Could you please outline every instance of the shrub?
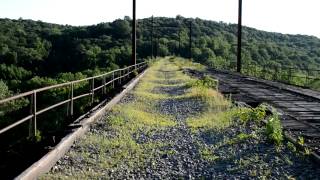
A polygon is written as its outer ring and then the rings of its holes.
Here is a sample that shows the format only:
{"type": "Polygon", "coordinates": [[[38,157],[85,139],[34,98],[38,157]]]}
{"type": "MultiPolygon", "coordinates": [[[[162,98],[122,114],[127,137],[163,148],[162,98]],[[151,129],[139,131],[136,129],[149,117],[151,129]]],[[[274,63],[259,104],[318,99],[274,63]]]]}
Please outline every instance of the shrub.
{"type": "Polygon", "coordinates": [[[235,118],[239,118],[242,123],[246,123],[250,121],[260,122],[265,118],[266,114],[266,106],[262,104],[255,108],[242,108],[237,111],[235,115],[235,118]]]}
{"type": "Polygon", "coordinates": [[[267,122],[266,127],[266,134],[269,140],[273,142],[278,145],[280,145],[282,143],[283,139],[282,128],[280,120],[278,114],[274,113],[267,122]]]}
{"type": "Polygon", "coordinates": [[[133,70],[133,76],[135,77],[139,75],[137,74],[139,74],[137,70],[135,70],[137,69],[133,70]]]}
{"type": "Polygon", "coordinates": [[[192,81],[187,84],[188,87],[192,87],[207,88],[217,88],[218,82],[218,81],[208,76],[204,76],[204,77],[198,80],[196,80],[192,81]]]}

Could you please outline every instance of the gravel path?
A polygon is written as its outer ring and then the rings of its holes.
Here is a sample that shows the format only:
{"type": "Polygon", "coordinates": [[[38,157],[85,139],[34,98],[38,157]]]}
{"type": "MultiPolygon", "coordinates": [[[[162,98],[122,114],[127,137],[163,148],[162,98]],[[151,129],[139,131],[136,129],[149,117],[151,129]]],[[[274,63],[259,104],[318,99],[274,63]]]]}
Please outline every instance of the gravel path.
{"type": "MultiPolygon", "coordinates": [[[[41,178],[46,179],[54,179],[58,178],[65,179],[71,178],[80,179],[84,178],[89,179],[202,179],[255,179],[259,178],[280,179],[300,178],[305,179],[319,179],[320,171],[314,167],[301,153],[292,151],[286,146],[276,147],[268,142],[263,135],[263,129],[252,123],[242,127],[236,122],[229,127],[217,130],[204,129],[194,132],[187,125],[186,120],[191,117],[195,117],[205,111],[205,103],[196,98],[182,97],[189,91],[185,84],[188,78],[183,78],[183,72],[171,67],[175,66],[168,61],[164,61],[161,65],[153,71],[158,78],[149,80],[154,86],[146,92],[153,96],[160,95],[165,97],[149,101],[137,96],[134,91],[139,91],[139,86],[131,93],[121,100],[117,110],[108,113],[92,127],[89,133],[81,140],[75,144],[72,148],[53,168],[50,173],[41,178]],[[135,109],[144,108],[144,112],[151,113],[149,118],[165,117],[170,119],[175,125],[166,125],[140,126],[128,132],[121,128],[123,123],[130,123],[130,118],[115,121],[114,117],[119,115],[130,104],[138,103],[144,101],[147,107],[135,105],[135,109]],[[239,134],[255,134],[249,138],[240,138],[239,134]],[[122,145],[120,138],[127,140],[122,145]],[[118,139],[110,144],[109,139],[118,139]]],[[[140,112],[133,111],[132,116],[140,112]]]]}

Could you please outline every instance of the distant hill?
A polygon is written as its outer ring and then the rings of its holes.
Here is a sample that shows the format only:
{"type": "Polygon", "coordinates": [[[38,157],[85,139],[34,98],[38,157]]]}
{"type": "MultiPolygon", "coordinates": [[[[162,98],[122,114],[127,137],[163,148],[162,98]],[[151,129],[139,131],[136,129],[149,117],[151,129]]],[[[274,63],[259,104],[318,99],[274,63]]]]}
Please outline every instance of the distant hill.
{"type": "MultiPolygon", "coordinates": [[[[7,86],[14,91],[22,91],[33,88],[88,76],[94,74],[131,64],[131,25],[130,18],[126,17],[109,23],[103,23],[96,25],[79,27],[46,23],[40,21],[0,19],[0,79],[2,86],[7,86]]],[[[174,18],[158,17],[154,18],[154,43],[154,53],[160,56],[177,55],[189,57],[189,24],[192,23],[192,34],[193,44],[192,53],[194,60],[214,67],[223,66],[228,67],[233,66],[236,58],[236,41],[237,25],[198,19],[191,19],[178,16],[174,18]],[[181,28],[157,28],[164,26],[178,26],[181,28]],[[181,41],[179,50],[179,31],[181,41]]],[[[243,28],[243,63],[253,63],[262,65],[266,63],[288,65],[298,68],[317,68],[320,63],[320,39],[312,36],[290,35],[262,31],[247,27],[243,28]]],[[[151,55],[151,18],[138,20],[137,32],[138,38],[138,58],[145,58],[151,55]]]]}

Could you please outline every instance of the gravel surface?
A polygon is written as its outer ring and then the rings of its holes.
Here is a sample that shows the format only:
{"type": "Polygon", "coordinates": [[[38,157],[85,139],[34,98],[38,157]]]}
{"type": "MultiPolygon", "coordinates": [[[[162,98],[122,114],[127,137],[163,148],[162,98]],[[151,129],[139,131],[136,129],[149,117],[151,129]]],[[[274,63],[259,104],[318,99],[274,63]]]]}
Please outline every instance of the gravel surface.
{"type": "MultiPolygon", "coordinates": [[[[50,173],[43,177],[43,179],[68,178],[72,177],[76,178],[83,177],[91,179],[200,179],[255,179],[259,178],[274,179],[288,179],[292,178],[305,179],[319,179],[320,175],[320,171],[313,166],[305,156],[298,152],[294,152],[288,149],[286,145],[280,147],[276,147],[268,142],[263,135],[263,129],[255,124],[250,123],[245,126],[240,125],[236,122],[229,127],[220,130],[204,129],[194,132],[185,124],[188,117],[193,117],[204,111],[205,107],[203,102],[194,98],[174,98],[176,96],[183,95],[186,91],[185,82],[177,77],[177,71],[162,70],[158,72],[160,76],[166,79],[154,80],[158,85],[150,91],[155,94],[166,94],[173,98],[158,99],[155,103],[155,107],[154,111],[161,115],[170,116],[176,123],[174,126],[149,130],[139,129],[132,134],[135,146],[142,147],[146,147],[143,145],[154,143],[159,145],[150,149],[146,149],[141,153],[135,153],[124,155],[116,165],[106,168],[97,165],[102,163],[100,159],[101,153],[101,148],[94,145],[83,145],[81,140],[73,146],[71,150],[54,166],[50,173]],[[239,140],[237,138],[240,133],[245,134],[254,134],[255,136],[239,140]]],[[[103,118],[94,125],[86,136],[88,137],[97,135],[100,137],[108,139],[121,137],[123,133],[104,121],[113,115],[108,112],[103,118]]],[[[123,148],[120,144],[118,148],[109,148],[106,146],[102,153],[107,157],[113,158],[123,148]]],[[[123,98],[119,106],[138,101],[133,92],[123,98]]],[[[168,62],[161,66],[164,69],[169,66],[168,62]]]]}

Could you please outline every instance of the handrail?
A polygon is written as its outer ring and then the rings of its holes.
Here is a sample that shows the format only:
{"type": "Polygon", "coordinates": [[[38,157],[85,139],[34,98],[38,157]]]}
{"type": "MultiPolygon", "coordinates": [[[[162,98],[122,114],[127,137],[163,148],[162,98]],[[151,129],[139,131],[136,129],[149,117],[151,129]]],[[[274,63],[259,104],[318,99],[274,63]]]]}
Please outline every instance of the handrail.
{"type": "MultiPolygon", "coordinates": [[[[307,71],[320,72],[320,69],[308,68],[297,68],[290,66],[286,66],[281,64],[280,63],[278,67],[281,69],[289,69],[294,70],[307,71]]],[[[248,64],[244,64],[244,66],[255,66],[260,67],[267,66],[271,67],[269,66],[274,66],[274,67],[277,65],[273,64],[268,64],[268,63],[260,65],[261,64],[246,63],[248,64]]]]}
{"type": "Polygon", "coordinates": [[[308,86],[312,79],[313,80],[320,80],[320,69],[306,68],[296,68],[283,65],[265,64],[261,65],[248,63],[243,66],[243,71],[244,73],[249,75],[258,76],[262,78],[267,79],[268,76],[273,80],[279,81],[295,85],[299,85],[308,86]],[[292,79],[294,78],[298,78],[300,82],[296,82],[292,79]]]}
{"type": "Polygon", "coordinates": [[[92,103],[93,101],[95,92],[103,88],[103,93],[105,93],[105,87],[111,83],[114,88],[114,82],[118,80],[120,84],[122,79],[127,77],[136,70],[139,71],[147,66],[147,62],[142,62],[137,64],[118,69],[102,74],[82,79],[58,84],[40,88],[19,94],[0,100],[0,105],[24,97],[31,96],[31,100],[30,105],[31,113],[27,116],[18,121],[15,122],[1,129],[0,130],[0,134],[4,133],[28,120],[31,120],[30,123],[33,132],[28,135],[36,135],[37,128],[37,124],[36,119],[37,115],[41,114],[64,104],[70,103],[70,115],[73,115],[73,109],[74,101],[83,97],[91,95],[92,97],[92,103]],[[40,110],[37,110],[37,93],[57,88],[63,87],[70,86],[71,92],[71,97],[65,100],[63,100],[53,105],[44,108],[40,110]],[[78,95],[74,97],[74,85],[84,81],[91,81],[90,91],[83,94],[78,95]],[[103,77],[103,83],[98,87],[94,87],[94,80],[103,77]],[[105,80],[109,75],[112,75],[112,79],[106,83],[105,80]]]}

